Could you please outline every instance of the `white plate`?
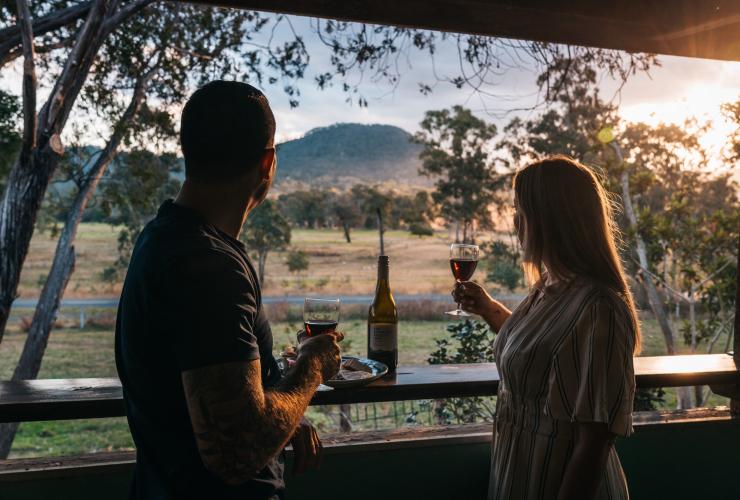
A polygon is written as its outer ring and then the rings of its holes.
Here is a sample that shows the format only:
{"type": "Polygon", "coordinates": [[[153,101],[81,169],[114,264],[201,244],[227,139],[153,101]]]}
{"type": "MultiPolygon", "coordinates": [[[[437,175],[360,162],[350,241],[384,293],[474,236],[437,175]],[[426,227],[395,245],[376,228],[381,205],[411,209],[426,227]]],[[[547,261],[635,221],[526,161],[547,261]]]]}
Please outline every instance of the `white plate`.
{"type": "Polygon", "coordinates": [[[361,379],[351,380],[343,380],[331,379],[326,381],[326,385],[336,388],[354,387],[366,385],[370,382],[378,379],[385,375],[388,371],[388,367],[383,363],[366,358],[351,356],[342,356],[342,361],[353,359],[357,363],[363,365],[363,371],[369,372],[370,376],[361,379]]]}

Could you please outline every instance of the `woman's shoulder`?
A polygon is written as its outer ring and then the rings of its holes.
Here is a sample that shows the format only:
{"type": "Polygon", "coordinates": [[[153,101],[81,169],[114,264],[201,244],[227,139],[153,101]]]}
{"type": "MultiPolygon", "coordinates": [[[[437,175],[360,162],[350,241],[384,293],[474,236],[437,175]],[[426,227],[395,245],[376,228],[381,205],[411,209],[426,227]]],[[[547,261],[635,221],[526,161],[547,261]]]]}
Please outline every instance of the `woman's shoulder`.
{"type": "Polygon", "coordinates": [[[571,292],[575,301],[581,303],[582,315],[588,312],[592,314],[595,312],[603,314],[613,313],[617,321],[624,322],[626,326],[631,326],[633,322],[632,320],[633,312],[626,297],[619,291],[608,285],[586,278],[577,278],[574,282],[571,292]]]}

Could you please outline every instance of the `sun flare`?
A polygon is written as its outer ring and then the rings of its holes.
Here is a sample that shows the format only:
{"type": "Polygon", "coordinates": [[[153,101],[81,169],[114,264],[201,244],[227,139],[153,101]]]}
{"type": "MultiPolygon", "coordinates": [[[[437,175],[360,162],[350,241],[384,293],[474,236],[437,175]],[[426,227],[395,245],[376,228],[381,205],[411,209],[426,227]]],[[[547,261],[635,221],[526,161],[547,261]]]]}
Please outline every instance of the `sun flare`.
{"type": "Polygon", "coordinates": [[[647,123],[654,126],[660,123],[684,124],[686,120],[695,117],[700,123],[710,122],[710,127],[703,133],[699,139],[700,144],[706,149],[710,160],[710,168],[721,168],[724,164],[720,159],[722,150],[726,143],[734,127],[721,113],[721,105],[738,99],[738,91],[719,85],[705,84],[691,87],[672,101],[654,102],[644,102],[636,104],[623,106],[619,112],[626,121],[647,123]]]}

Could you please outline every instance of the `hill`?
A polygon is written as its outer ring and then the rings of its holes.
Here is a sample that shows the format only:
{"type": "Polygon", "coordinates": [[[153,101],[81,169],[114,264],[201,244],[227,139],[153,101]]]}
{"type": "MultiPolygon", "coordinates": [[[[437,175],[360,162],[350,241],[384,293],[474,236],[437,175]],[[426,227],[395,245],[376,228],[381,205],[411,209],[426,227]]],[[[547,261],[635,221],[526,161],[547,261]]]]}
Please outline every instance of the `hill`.
{"type": "Polygon", "coordinates": [[[339,123],[330,126],[313,129],[301,138],[279,144],[277,148],[278,160],[277,180],[325,184],[346,184],[360,181],[364,182],[379,183],[390,181],[422,186],[429,184],[429,179],[419,176],[418,172],[421,162],[418,157],[422,147],[410,141],[412,135],[399,127],[378,124],[368,125],[352,123],[339,123]]]}

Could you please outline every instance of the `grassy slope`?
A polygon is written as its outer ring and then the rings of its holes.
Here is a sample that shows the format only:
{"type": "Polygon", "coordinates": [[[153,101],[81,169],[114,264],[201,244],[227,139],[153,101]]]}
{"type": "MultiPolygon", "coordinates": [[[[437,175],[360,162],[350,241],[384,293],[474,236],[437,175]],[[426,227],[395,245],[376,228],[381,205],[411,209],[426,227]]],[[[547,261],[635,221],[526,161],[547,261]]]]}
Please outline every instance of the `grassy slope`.
{"type": "MultiPolygon", "coordinates": [[[[352,294],[368,294],[374,290],[378,247],[378,235],[376,230],[353,230],[351,244],[346,243],[341,230],[298,230],[292,231],[292,246],[309,254],[310,269],[300,275],[290,274],[285,263],[286,252],[273,252],[268,257],[264,293],[269,295],[298,294],[309,292],[352,294]]],[[[385,235],[386,251],[391,259],[392,280],[395,293],[446,293],[450,290],[452,282],[448,261],[449,234],[440,231],[433,237],[418,238],[404,231],[387,231],[385,235]]],[[[76,245],[77,255],[77,268],[71,278],[65,298],[115,296],[120,292],[120,284],[104,283],[100,277],[101,271],[112,264],[117,257],[117,231],[106,224],[81,223],[76,245]]],[[[28,258],[23,270],[19,292],[22,297],[37,297],[51,262],[56,241],[46,233],[37,233],[33,238],[28,258]]],[[[480,270],[477,276],[482,277],[480,270]]]]}

